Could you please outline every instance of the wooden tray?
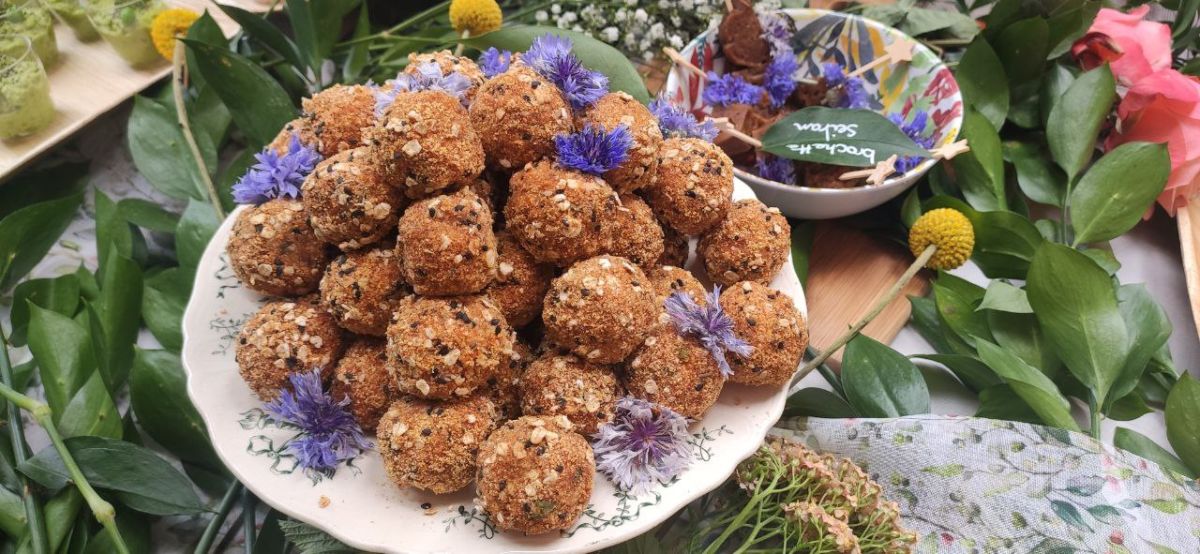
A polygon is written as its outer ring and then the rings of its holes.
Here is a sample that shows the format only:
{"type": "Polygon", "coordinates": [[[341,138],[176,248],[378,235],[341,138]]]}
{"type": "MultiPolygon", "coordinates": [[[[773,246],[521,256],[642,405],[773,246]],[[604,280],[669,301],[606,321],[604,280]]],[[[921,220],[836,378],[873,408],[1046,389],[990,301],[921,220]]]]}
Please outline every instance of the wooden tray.
{"type": "MultiPolygon", "coordinates": [[[[54,27],[61,59],[48,70],[52,99],[58,115],[50,126],[35,134],[12,141],[0,141],[0,182],[5,179],[98,117],[164,77],[169,76],[172,67],[165,60],[155,67],[139,70],[130,68],[103,39],[88,43],[80,43],[68,27],[60,23],[54,27]]],[[[211,0],[168,0],[169,4],[202,12],[207,8],[227,36],[239,29],[211,0]]],[[[223,3],[237,5],[251,11],[264,11],[266,6],[255,0],[241,0],[223,3]]]]}

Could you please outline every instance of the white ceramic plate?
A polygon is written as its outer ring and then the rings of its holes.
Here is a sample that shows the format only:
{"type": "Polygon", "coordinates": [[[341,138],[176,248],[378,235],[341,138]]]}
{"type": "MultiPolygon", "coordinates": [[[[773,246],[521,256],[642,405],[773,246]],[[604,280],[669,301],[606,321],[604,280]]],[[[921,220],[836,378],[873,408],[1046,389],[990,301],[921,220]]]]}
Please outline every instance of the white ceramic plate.
{"type": "MultiPolygon", "coordinates": [[[[216,451],[232,473],[259,498],[289,516],[308,522],[351,546],[373,552],[408,553],[461,552],[482,553],[521,552],[585,553],[628,540],[649,530],[699,496],[717,487],[730,476],[738,463],[756,451],[766,433],[782,413],[786,396],[784,389],[728,385],[706,417],[692,426],[694,459],[692,466],[674,481],[635,497],[619,493],[605,477],[597,475],[590,507],[569,531],[530,537],[498,531],[473,507],[473,487],[455,494],[435,495],[396,487],[386,477],[380,458],[374,451],[363,455],[349,467],[341,467],[331,479],[305,473],[285,451],[285,442],[295,433],[276,426],[239,376],[234,356],[234,342],[242,323],[259,308],[265,298],[242,287],[226,263],[225,246],[235,217],[229,217],[220,227],[202,257],[195,286],[183,320],[184,341],[183,363],[188,375],[188,393],[206,423],[216,451]],[[427,516],[421,504],[430,503],[437,513],[427,516]]],[[[789,258],[771,285],[793,297],[800,311],[807,315],[803,291],[789,258]]],[[[744,184],[736,180],[734,198],[752,198],[754,193],[744,184]]],[[[691,259],[689,269],[699,264],[691,259]]]]}

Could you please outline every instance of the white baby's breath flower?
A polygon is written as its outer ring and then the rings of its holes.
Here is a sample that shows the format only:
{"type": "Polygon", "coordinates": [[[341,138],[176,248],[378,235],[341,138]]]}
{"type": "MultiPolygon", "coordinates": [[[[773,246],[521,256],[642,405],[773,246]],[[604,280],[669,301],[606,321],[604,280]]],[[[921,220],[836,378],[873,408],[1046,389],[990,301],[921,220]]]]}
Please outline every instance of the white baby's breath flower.
{"type": "Polygon", "coordinates": [[[535,14],[535,20],[539,23],[545,23],[549,18],[548,13],[544,10],[538,10],[535,14]]]}
{"type": "Polygon", "coordinates": [[[668,39],[669,44],[674,48],[679,49],[683,48],[684,43],[681,37],[677,35],[671,35],[668,39]]]}
{"type": "Polygon", "coordinates": [[[561,5],[557,4],[552,4],[550,9],[551,13],[557,15],[561,13],[562,9],[561,5]]]}
{"type": "Polygon", "coordinates": [[[634,16],[634,20],[638,22],[646,22],[649,18],[648,13],[644,9],[640,8],[635,11],[634,16]]]}
{"type": "Polygon", "coordinates": [[[600,38],[606,42],[613,43],[617,41],[619,37],[619,31],[616,27],[610,26],[605,28],[600,31],[600,38]]]}

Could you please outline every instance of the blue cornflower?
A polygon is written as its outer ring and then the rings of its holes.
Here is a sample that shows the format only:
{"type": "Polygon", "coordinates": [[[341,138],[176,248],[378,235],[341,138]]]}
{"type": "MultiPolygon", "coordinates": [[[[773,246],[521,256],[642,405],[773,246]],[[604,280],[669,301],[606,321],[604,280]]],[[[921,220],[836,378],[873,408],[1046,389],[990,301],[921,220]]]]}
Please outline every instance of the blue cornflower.
{"type": "MultiPolygon", "coordinates": [[[[926,111],[917,109],[913,113],[911,121],[905,124],[903,114],[895,113],[888,116],[889,120],[893,122],[896,126],[918,145],[927,150],[933,147],[933,137],[924,135],[929,116],[926,111]]],[[[926,158],[921,156],[907,156],[899,159],[894,166],[898,173],[906,173],[921,163],[926,158]]]]}
{"type": "Polygon", "coordinates": [[[793,50],[791,44],[794,33],[794,26],[792,18],[781,11],[769,11],[758,14],[759,22],[763,30],[762,37],[769,43],[772,57],[778,57],[786,55],[793,56],[793,50]]]}
{"type": "Polygon", "coordinates": [[[593,445],[597,469],[608,476],[619,488],[636,494],[642,492],[657,482],[667,482],[681,473],[691,464],[691,453],[687,421],[685,417],[666,407],[643,400],[627,396],[618,401],[613,421],[604,424],[594,436],[593,445]]]}
{"type": "Polygon", "coordinates": [[[293,133],[289,141],[287,152],[281,155],[270,145],[254,156],[257,161],[232,187],[232,194],[235,202],[243,204],[260,204],[274,198],[284,197],[297,198],[300,194],[300,185],[322,159],[316,150],[302,143],[298,134],[293,133]]]}
{"type": "Polygon", "coordinates": [[[425,62],[417,66],[417,74],[402,73],[378,88],[375,94],[375,112],[377,117],[382,115],[385,110],[392,104],[399,93],[432,90],[442,91],[466,103],[466,93],[472,86],[470,80],[459,72],[451,72],[445,75],[440,66],[435,62],[425,62]]]}
{"type": "Polygon", "coordinates": [[[707,82],[702,96],[705,103],[711,106],[727,106],[733,104],[757,104],[762,97],[763,89],[746,81],[740,76],[732,74],[718,75],[711,71],[707,73],[707,82]]]}
{"type": "Polygon", "coordinates": [[[827,84],[830,88],[836,87],[842,85],[846,79],[844,69],[840,64],[833,62],[826,62],[822,64],[822,75],[825,79],[827,84]]]}
{"type": "Polygon", "coordinates": [[[596,102],[608,92],[608,79],[604,74],[587,69],[580,60],[571,53],[572,42],[568,39],[551,35],[544,35],[535,40],[521,60],[558,87],[575,110],[582,109],[596,102]]]}
{"type": "Polygon", "coordinates": [[[778,108],[784,105],[797,86],[795,75],[799,68],[799,64],[790,50],[786,54],[777,57],[765,68],[763,87],[767,92],[771,107],[778,108]]]}
{"type": "Polygon", "coordinates": [[[570,55],[573,44],[569,38],[546,34],[534,39],[522,59],[527,65],[535,68],[539,65],[551,63],[555,59],[570,55]]]}
{"type": "Polygon", "coordinates": [[[734,334],[732,318],[724,311],[719,302],[720,286],[716,285],[710,293],[706,295],[706,305],[700,305],[688,294],[676,291],[665,301],[665,309],[672,318],[679,333],[696,337],[709,352],[718,364],[722,376],[727,378],[734,373],[726,358],[727,351],[745,358],[751,355],[754,347],[734,334]]]}
{"type": "Polygon", "coordinates": [[[265,404],[266,409],[283,421],[299,428],[300,432],[287,443],[288,452],[296,456],[299,466],[331,475],[341,463],[353,459],[372,446],[347,408],[350,401],[348,396],[337,403],[323,390],[320,368],[309,372],[297,372],[288,376],[293,390],[282,389],[277,400],[265,404]]]}
{"type": "Polygon", "coordinates": [[[482,52],[478,59],[478,64],[486,77],[491,78],[506,71],[511,64],[512,58],[512,52],[505,50],[500,50],[494,47],[491,47],[482,52]]]}
{"type": "Polygon", "coordinates": [[[710,120],[699,121],[689,112],[683,108],[672,104],[664,98],[660,97],[650,103],[649,108],[653,115],[657,118],[661,132],[666,138],[677,137],[683,138],[694,137],[711,142],[719,132],[710,120]]]}
{"type": "Polygon", "coordinates": [[[762,178],[781,183],[792,185],[796,184],[796,175],[794,162],[789,159],[768,154],[761,154],[756,161],[756,173],[762,178]]]}
{"type": "Polygon", "coordinates": [[[595,175],[600,175],[618,167],[627,159],[629,150],[634,143],[626,125],[622,124],[607,133],[603,127],[586,124],[581,131],[570,134],[560,134],[555,137],[555,142],[559,165],[595,175]]]}
{"type": "Polygon", "coordinates": [[[866,90],[862,79],[858,77],[848,77],[843,84],[843,94],[841,98],[839,107],[851,109],[864,109],[869,108],[869,102],[866,90]]]}

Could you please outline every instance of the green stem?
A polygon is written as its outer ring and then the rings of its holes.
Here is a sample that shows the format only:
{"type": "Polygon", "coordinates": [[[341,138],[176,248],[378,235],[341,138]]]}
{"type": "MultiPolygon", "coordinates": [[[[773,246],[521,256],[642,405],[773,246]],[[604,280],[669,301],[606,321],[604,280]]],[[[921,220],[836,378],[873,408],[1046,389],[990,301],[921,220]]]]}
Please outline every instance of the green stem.
{"type": "Polygon", "coordinates": [[[725,528],[723,532],[704,550],[703,554],[714,554],[721,551],[720,547],[730,536],[741,528],[743,523],[748,519],[753,511],[757,509],[759,504],[770,494],[768,491],[773,491],[779,478],[777,475],[771,482],[769,487],[767,487],[767,491],[759,491],[750,498],[742,509],[725,528]]]}
{"type": "Polygon", "coordinates": [[[207,554],[213,543],[217,537],[221,527],[229,514],[243,486],[240,482],[235,480],[230,486],[223,497],[213,518],[205,529],[198,544],[195,549],[195,554],[207,554]]]}
{"type": "Polygon", "coordinates": [[[173,95],[177,117],[183,136],[196,165],[210,201],[219,220],[223,220],[226,214],[221,204],[219,196],[195,139],[190,123],[184,99],[184,92],[187,88],[186,77],[186,48],[182,41],[177,41],[173,55],[172,66],[172,79],[173,95]]]}
{"type": "Polygon", "coordinates": [[[1091,436],[1096,440],[1100,440],[1101,436],[1101,426],[1100,424],[1102,415],[1099,404],[1093,392],[1089,397],[1090,427],[1089,431],[1091,436]]]}
{"type": "MultiPolygon", "coordinates": [[[[30,544],[34,554],[48,554],[50,549],[43,508],[39,499],[34,493],[31,485],[24,474],[18,473],[27,524],[29,530],[30,544]]],[[[6,407],[9,422],[11,444],[16,464],[21,465],[31,456],[25,439],[19,406],[11,401],[6,407]]],[[[8,344],[2,326],[0,326],[0,383],[12,390],[13,377],[11,363],[8,354],[8,344]]]]}
{"type": "MultiPolygon", "coordinates": [[[[835,372],[824,362],[817,366],[817,370],[838,395],[845,399],[845,392],[839,375],[835,372]]],[[[809,357],[814,358],[820,354],[810,345],[806,349],[805,355],[809,357]]]]}
{"type": "Polygon", "coordinates": [[[837,339],[823,352],[819,353],[811,360],[801,367],[793,377],[789,395],[794,394],[799,388],[799,382],[811,371],[824,363],[831,355],[839,350],[855,337],[894,300],[898,297],[904,287],[929,260],[936,251],[936,245],[928,245],[885,294],[878,300],[864,317],[854,324],[841,336],[837,339]]]}
{"type": "Polygon", "coordinates": [[[247,489],[243,489],[242,493],[243,515],[242,520],[244,545],[246,554],[252,554],[254,549],[254,544],[256,540],[256,511],[255,507],[257,498],[247,489]]]}
{"type": "Polygon", "coordinates": [[[1069,200],[1075,180],[1073,179],[1068,180],[1060,205],[1060,210],[1059,233],[1062,244],[1068,244],[1068,233],[1067,233],[1069,222],[1069,200]]]}
{"type": "Polygon", "coordinates": [[[378,38],[389,37],[403,29],[419,24],[431,19],[444,12],[448,12],[449,1],[447,0],[431,7],[413,16],[406,20],[400,22],[390,28],[380,32],[339,43],[335,46],[341,47],[378,38]]]}

